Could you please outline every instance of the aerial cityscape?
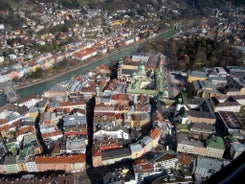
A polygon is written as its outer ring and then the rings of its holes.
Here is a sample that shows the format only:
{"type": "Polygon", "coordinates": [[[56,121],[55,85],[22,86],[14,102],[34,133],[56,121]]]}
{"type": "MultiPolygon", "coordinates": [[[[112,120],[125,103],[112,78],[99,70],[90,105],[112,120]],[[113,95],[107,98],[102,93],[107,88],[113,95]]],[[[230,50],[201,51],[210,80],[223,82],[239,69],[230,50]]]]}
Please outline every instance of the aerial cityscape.
{"type": "Polygon", "coordinates": [[[121,184],[196,183],[240,183],[245,171],[245,2],[241,0],[9,0],[0,2],[0,158],[0,184],[24,184],[28,183],[45,184],[121,184]]]}

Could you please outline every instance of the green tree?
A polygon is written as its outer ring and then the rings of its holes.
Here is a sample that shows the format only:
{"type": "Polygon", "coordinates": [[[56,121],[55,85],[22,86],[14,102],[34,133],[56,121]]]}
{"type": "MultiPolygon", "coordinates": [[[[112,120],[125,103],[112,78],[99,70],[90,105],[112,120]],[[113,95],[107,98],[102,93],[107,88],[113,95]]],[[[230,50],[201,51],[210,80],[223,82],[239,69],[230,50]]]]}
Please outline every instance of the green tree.
{"type": "Polygon", "coordinates": [[[43,76],[43,69],[39,68],[36,69],[36,70],[31,73],[31,77],[35,79],[42,78],[43,76]]]}

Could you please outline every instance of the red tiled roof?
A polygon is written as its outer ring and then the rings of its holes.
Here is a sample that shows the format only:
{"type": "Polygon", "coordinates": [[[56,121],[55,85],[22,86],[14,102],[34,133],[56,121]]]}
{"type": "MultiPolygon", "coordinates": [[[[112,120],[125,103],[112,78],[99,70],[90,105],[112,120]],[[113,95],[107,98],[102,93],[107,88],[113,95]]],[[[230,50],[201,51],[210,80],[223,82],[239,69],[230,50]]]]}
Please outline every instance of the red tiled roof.
{"type": "Polygon", "coordinates": [[[94,116],[98,115],[96,116],[101,115],[106,115],[111,116],[115,115],[115,112],[94,112],[94,116]]]}
{"type": "Polygon", "coordinates": [[[97,51],[93,48],[85,48],[87,49],[82,49],[79,51],[74,53],[73,56],[78,57],[83,57],[90,54],[94,52],[95,52],[97,51]]]}
{"type": "Polygon", "coordinates": [[[155,139],[160,136],[161,132],[161,129],[157,128],[154,128],[150,133],[150,137],[154,139],[155,139]]]}
{"type": "Polygon", "coordinates": [[[10,128],[8,124],[5,125],[1,127],[0,128],[0,132],[4,130],[8,130],[10,128]]]}
{"type": "Polygon", "coordinates": [[[0,119],[0,125],[7,123],[6,119],[0,119]]]}
{"type": "Polygon", "coordinates": [[[178,159],[178,163],[185,165],[190,165],[193,161],[193,160],[196,158],[190,155],[184,154],[180,154],[182,155],[179,155],[178,159]]]}
{"type": "Polygon", "coordinates": [[[36,163],[39,164],[50,164],[54,163],[58,164],[67,163],[76,163],[85,162],[85,154],[79,154],[77,155],[61,156],[53,156],[55,157],[40,156],[36,157],[36,163]]]}
{"type": "Polygon", "coordinates": [[[135,172],[148,172],[153,171],[154,168],[152,163],[150,162],[146,162],[146,160],[142,159],[140,160],[139,160],[135,162],[134,163],[135,172]]]}
{"type": "Polygon", "coordinates": [[[92,151],[92,153],[93,157],[102,156],[102,154],[99,148],[94,148],[92,151]]]}
{"type": "Polygon", "coordinates": [[[42,137],[45,139],[46,138],[55,136],[59,135],[63,135],[61,130],[57,130],[54,132],[46,133],[42,133],[42,137]]]}
{"type": "Polygon", "coordinates": [[[25,134],[23,133],[30,132],[35,133],[35,130],[33,126],[26,126],[19,128],[16,132],[17,137],[19,135],[25,134]]]}

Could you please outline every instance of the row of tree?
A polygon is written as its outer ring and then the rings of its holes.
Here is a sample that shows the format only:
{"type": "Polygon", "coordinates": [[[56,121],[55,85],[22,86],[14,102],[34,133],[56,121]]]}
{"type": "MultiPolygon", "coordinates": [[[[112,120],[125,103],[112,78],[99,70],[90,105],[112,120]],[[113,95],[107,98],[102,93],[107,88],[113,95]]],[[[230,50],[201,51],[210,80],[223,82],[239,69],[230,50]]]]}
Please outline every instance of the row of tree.
{"type": "Polygon", "coordinates": [[[192,37],[194,38],[189,38],[185,40],[183,39],[177,41],[173,40],[169,40],[170,59],[171,65],[174,70],[188,71],[189,70],[199,70],[204,67],[226,66],[233,65],[242,65],[242,53],[233,47],[227,42],[212,40],[208,38],[200,37],[202,38],[196,37],[192,37]]]}
{"type": "Polygon", "coordinates": [[[153,54],[162,53],[166,55],[169,58],[171,67],[173,70],[182,71],[199,70],[205,67],[226,66],[230,66],[234,65],[239,66],[244,65],[242,60],[243,56],[241,52],[235,48],[225,41],[221,41],[213,40],[209,38],[199,37],[191,37],[193,38],[183,39],[177,40],[171,39],[166,42],[163,40],[150,41],[143,45],[138,49],[138,52],[143,53],[149,53],[153,54]]]}

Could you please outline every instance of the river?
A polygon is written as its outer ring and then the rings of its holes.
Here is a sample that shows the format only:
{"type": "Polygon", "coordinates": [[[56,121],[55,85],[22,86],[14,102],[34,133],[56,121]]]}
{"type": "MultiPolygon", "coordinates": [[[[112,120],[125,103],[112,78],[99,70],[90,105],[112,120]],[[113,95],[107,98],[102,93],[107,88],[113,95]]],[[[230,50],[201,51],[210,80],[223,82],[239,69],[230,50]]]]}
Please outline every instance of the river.
{"type": "MultiPolygon", "coordinates": [[[[135,45],[125,49],[107,57],[102,59],[98,59],[97,61],[71,72],[65,74],[54,79],[28,87],[17,90],[17,92],[22,98],[33,94],[39,94],[49,89],[56,84],[69,79],[74,75],[80,75],[90,70],[92,70],[98,66],[104,64],[104,65],[108,65],[114,61],[118,61],[122,58],[126,56],[131,55],[136,52],[139,44],[141,44],[145,43],[149,39],[145,39],[147,40],[142,41],[135,45]]],[[[154,38],[152,38],[149,40],[160,39],[165,39],[175,34],[176,32],[177,31],[172,29],[160,34],[154,38]]],[[[2,93],[0,96],[0,106],[4,106],[7,102],[5,97],[2,93]]]]}

